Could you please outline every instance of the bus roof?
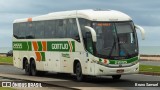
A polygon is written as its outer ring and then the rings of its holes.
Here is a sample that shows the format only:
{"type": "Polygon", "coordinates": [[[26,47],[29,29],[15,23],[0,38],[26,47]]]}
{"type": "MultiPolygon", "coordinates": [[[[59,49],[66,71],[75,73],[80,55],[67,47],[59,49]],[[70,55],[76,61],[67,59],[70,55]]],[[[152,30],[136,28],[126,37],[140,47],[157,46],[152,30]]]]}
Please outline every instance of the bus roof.
{"type": "Polygon", "coordinates": [[[74,18],[78,17],[79,18],[83,18],[93,21],[128,21],[132,20],[129,16],[121,12],[113,10],[97,10],[90,9],[86,10],[77,10],[67,11],[55,12],[44,15],[34,17],[30,18],[18,19],[13,22],[14,23],[24,22],[35,21],[48,20],[61,19],[70,18],[74,18]]]}

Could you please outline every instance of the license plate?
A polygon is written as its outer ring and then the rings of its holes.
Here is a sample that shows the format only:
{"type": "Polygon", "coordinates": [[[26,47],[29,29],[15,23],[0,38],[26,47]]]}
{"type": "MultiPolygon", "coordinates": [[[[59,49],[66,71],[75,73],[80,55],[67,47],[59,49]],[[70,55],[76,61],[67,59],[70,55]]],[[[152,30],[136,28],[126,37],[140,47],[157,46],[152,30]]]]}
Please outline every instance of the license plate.
{"type": "Polygon", "coordinates": [[[123,73],[124,71],[124,69],[119,69],[118,68],[117,73],[123,73]]]}

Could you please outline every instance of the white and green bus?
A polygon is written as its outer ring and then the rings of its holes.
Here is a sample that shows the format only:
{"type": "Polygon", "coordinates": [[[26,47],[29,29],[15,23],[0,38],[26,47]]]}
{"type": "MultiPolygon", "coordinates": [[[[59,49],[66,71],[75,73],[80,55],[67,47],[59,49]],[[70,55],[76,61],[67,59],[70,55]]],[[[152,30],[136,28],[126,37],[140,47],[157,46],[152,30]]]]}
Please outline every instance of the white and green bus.
{"type": "Polygon", "coordinates": [[[78,81],[83,80],[85,76],[111,76],[115,79],[120,79],[121,75],[128,74],[138,73],[139,69],[139,54],[138,41],[137,36],[136,29],[140,30],[142,35],[142,39],[144,39],[144,29],[139,26],[134,24],[131,18],[127,15],[121,12],[113,10],[105,10],[107,11],[99,10],[75,10],[71,11],[66,11],[50,13],[48,14],[31,18],[18,19],[14,21],[13,26],[13,60],[14,66],[25,70],[26,74],[31,75],[36,75],[41,74],[48,71],[51,72],[64,73],[68,73],[75,74],[78,81]]]}

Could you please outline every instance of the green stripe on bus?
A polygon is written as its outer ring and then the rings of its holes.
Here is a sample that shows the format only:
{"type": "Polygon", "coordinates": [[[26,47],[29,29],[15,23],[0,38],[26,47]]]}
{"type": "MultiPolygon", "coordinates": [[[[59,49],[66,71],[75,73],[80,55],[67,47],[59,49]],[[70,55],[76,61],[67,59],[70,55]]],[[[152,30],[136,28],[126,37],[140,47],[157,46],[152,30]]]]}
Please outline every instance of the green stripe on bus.
{"type": "MultiPolygon", "coordinates": [[[[70,52],[70,48],[71,50],[71,52],[75,52],[75,42],[73,41],[72,40],[70,45],[68,41],[48,41],[47,44],[47,51],[51,51],[66,52],[70,52]]],[[[22,51],[32,51],[32,44],[29,40],[28,42],[13,42],[13,50],[22,51]]],[[[41,41],[36,42],[38,43],[38,51],[42,51],[43,49],[43,47],[41,41]]]]}
{"type": "Polygon", "coordinates": [[[116,64],[117,61],[126,61],[127,63],[131,63],[138,60],[138,56],[128,59],[120,60],[109,60],[109,64],[116,64]]]}
{"type": "Polygon", "coordinates": [[[32,43],[30,42],[28,42],[28,51],[31,51],[32,49],[32,43]]]}
{"type": "Polygon", "coordinates": [[[72,52],[75,52],[75,42],[73,41],[71,41],[72,45],[72,52]]]}
{"type": "Polygon", "coordinates": [[[27,42],[13,42],[13,50],[28,51],[28,46],[27,42]]]}
{"type": "Polygon", "coordinates": [[[42,61],[45,61],[45,52],[41,52],[42,61]]]}
{"type": "Polygon", "coordinates": [[[42,43],[38,41],[37,44],[38,42],[38,51],[42,51],[42,43]]]}

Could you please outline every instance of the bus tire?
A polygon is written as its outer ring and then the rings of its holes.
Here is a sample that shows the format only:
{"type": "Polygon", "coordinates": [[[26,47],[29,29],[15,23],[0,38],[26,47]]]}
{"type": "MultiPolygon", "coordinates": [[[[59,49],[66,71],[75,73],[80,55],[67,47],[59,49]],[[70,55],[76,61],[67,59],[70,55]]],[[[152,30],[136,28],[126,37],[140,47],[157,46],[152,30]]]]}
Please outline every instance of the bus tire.
{"type": "Polygon", "coordinates": [[[35,61],[33,60],[32,59],[30,67],[31,71],[30,69],[31,73],[31,75],[34,76],[38,75],[38,70],[37,72],[35,61]]]}
{"type": "Polygon", "coordinates": [[[27,60],[25,60],[24,63],[25,74],[30,75],[31,75],[30,68],[30,66],[27,60]]]}
{"type": "Polygon", "coordinates": [[[75,72],[77,81],[83,81],[84,77],[82,73],[81,63],[80,65],[79,61],[76,65],[76,71],[75,72]]]}
{"type": "Polygon", "coordinates": [[[113,80],[119,80],[121,77],[121,75],[112,75],[113,80]]]}

